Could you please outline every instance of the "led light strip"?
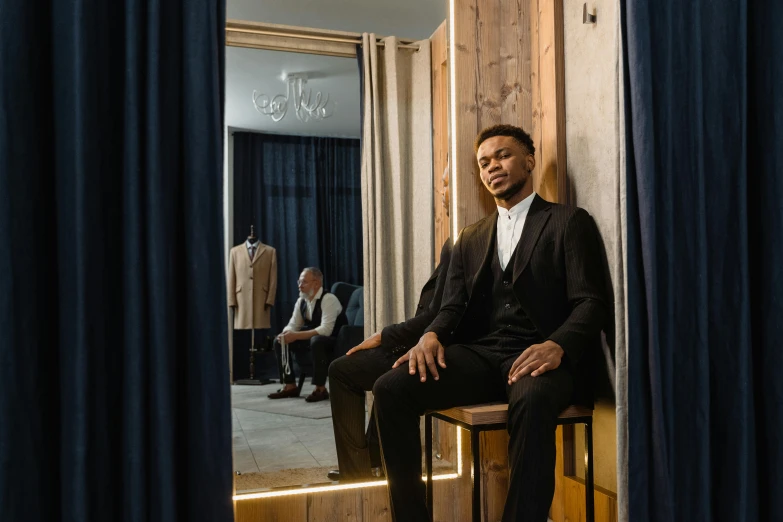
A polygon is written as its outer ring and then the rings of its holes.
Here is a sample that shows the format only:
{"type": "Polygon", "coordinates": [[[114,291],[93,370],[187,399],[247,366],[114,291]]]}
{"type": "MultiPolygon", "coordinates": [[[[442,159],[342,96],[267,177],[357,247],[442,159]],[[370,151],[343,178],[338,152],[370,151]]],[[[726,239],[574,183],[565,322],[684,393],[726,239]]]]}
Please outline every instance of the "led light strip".
{"type": "MultiPolygon", "coordinates": [[[[387,485],[387,480],[382,481],[362,482],[358,483],[321,486],[303,487],[295,489],[289,489],[273,491],[267,491],[233,495],[232,500],[237,501],[297,495],[311,493],[315,493],[335,491],[374,487],[387,485]]],[[[457,445],[458,461],[457,472],[448,474],[436,475],[432,477],[433,481],[454,479],[462,476],[462,428],[456,427],[457,439],[457,445]]],[[[421,480],[426,481],[426,475],[423,475],[421,480]]]]}
{"type": "Polygon", "coordinates": [[[455,50],[456,46],[455,37],[455,0],[449,0],[449,63],[448,63],[450,78],[450,106],[451,116],[449,119],[450,123],[451,145],[450,178],[452,210],[451,211],[452,233],[452,243],[456,242],[459,230],[458,209],[458,186],[459,182],[458,175],[457,130],[456,119],[457,115],[456,102],[456,54],[455,50]]]}

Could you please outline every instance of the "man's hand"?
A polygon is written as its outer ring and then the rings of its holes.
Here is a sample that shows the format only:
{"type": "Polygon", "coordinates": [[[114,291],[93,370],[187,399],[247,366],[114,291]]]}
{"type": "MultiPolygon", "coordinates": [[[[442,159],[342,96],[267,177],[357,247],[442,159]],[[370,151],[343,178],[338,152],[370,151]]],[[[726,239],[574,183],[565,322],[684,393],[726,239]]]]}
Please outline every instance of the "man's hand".
{"type": "Polygon", "coordinates": [[[509,373],[508,383],[510,385],[529,373],[535,377],[560,366],[564,352],[560,345],[550,340],[540,344],[531,345],[514,362],[509,373]]]}
{"type": "Polygon", "coordinates": [[[278,340],[287,344],[289,344],[300,340],[299,332],[289,331],[288,332],[284,332],[278,335],[278,340]]]}
{"type": "Polygon", "coordinates": [[[409,374],[414,375],[417,369],[420,377],[421,382],[425,382],[428,368],[436,381],[440,379],[435,361],[443,368],[446,368],[444,348],[438,339],[436,334],[431,331],[422,336],[417,344],[403,356],[396,361],[391,368],[396,368],[407,360],[409,365],[409,374]]]}
{"type": "Polygon", "coordinates": [[[350,349],[346,354],[347,355],[363,350],[375,348],[381,345],[381,333],[377,332],[372,335],[366,339],[360,344],[350,349]]]}

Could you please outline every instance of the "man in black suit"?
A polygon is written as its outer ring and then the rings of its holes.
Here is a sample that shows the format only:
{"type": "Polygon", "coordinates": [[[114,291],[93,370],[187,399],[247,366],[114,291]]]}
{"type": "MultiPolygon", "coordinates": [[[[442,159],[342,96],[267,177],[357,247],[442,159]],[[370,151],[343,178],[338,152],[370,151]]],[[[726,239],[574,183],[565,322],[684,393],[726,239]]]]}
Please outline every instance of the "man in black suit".
{"type": "Polygon", "coordinates": [[[600,241],[594,222],[585,210],[546,202],[534,193],[531,172],[535,165],[533,140],[517,127],[501,125],[482,130],[475,145],[482,183],[494,198],[499,211],[464,229],[454,247],[440,311],[418,343],[394,364],[395,369],[379,378],[374,386],[375,408],[394,521],[403,522],[428,521],[421,465],[419,418],[426,411],[508,399],[510,485],[502,521],[546,522],[554,491],[555,433],[557,416],[572,402],[585,402],[586,396],[573,393],[583,379],[587,361],[597,345],[607,310],[600,241]]]}
{"type": "Polygon", "coordinates": [[[339,470],[330,471],[328,477],[332,480],[360,480],[380,475],[381,457],[374,414],[371,413],[367,434],[364,430],[365,410],[365,392],[371,390],[378,377],[391,370],[393,363],[417,342],[439,311],[451,255],[452,243],[449,237],[442,247],[439,264],[422,289],[415,316],[407,321],[385,327],[380,333],[375,333],[341,357],[332,362],[329,369],[332,415],[339,470]]]}

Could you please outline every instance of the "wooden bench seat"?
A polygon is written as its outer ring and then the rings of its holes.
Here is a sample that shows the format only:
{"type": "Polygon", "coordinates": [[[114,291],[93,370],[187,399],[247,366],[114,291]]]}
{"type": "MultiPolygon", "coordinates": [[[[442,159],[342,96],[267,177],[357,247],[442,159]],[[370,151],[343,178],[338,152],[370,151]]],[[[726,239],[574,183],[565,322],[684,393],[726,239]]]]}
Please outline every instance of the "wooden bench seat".
{"type": "MultiPolygon", "coordinates": [[[[472,459],[472,522],[481,522],[480,451],[479,437],[481,432],[506,429],[508,414],[508,403],[488,403],[425,413],[425,452],[427,487],[427,504],[431,521],[433,513],[432,475],[432,419],[435,418],[458,426],[470,432],[472,459]]],[[[585,490],[586,522],[594,522],[594,496],[592,434],[592,422],[593,410],[583,406],[571,405],[558,416],[557,425],[584,424],[585,428],[586,463],[585,472],[585,490]]]]}

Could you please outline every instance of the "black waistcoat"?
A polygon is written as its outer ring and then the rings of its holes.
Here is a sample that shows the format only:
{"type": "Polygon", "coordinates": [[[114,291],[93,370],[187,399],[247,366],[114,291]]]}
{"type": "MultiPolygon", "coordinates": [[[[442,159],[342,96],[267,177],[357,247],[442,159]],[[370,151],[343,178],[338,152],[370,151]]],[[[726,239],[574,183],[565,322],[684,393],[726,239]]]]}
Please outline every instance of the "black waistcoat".
{"type": "Polygon", "coordinates": [[[324,291],[321,297],[317,300],[313,309],[312,317],[308,320],[306,315],[307,311],[307,302],[303,297],[300,304],[300,310],[304,323],[302,330],[311,330],[316,328],[321,325],[322,313],[322,309],[321,304],[323,297],[329,293],[324,291]]]}
{"type": "Polygon", "coordinates": [[[492,304],[488,311],[488,334],[479,341],[480,344],[502,350],[517,351],[526,347],[544,341],[531,320],[524,311],[514,293],[512,282],[514,263],[519,250],[520,239],[504,271],[501,267],[497,247],[496,240],[490,270],[492,277],[492,292],[487,302],[492,304]]]}

